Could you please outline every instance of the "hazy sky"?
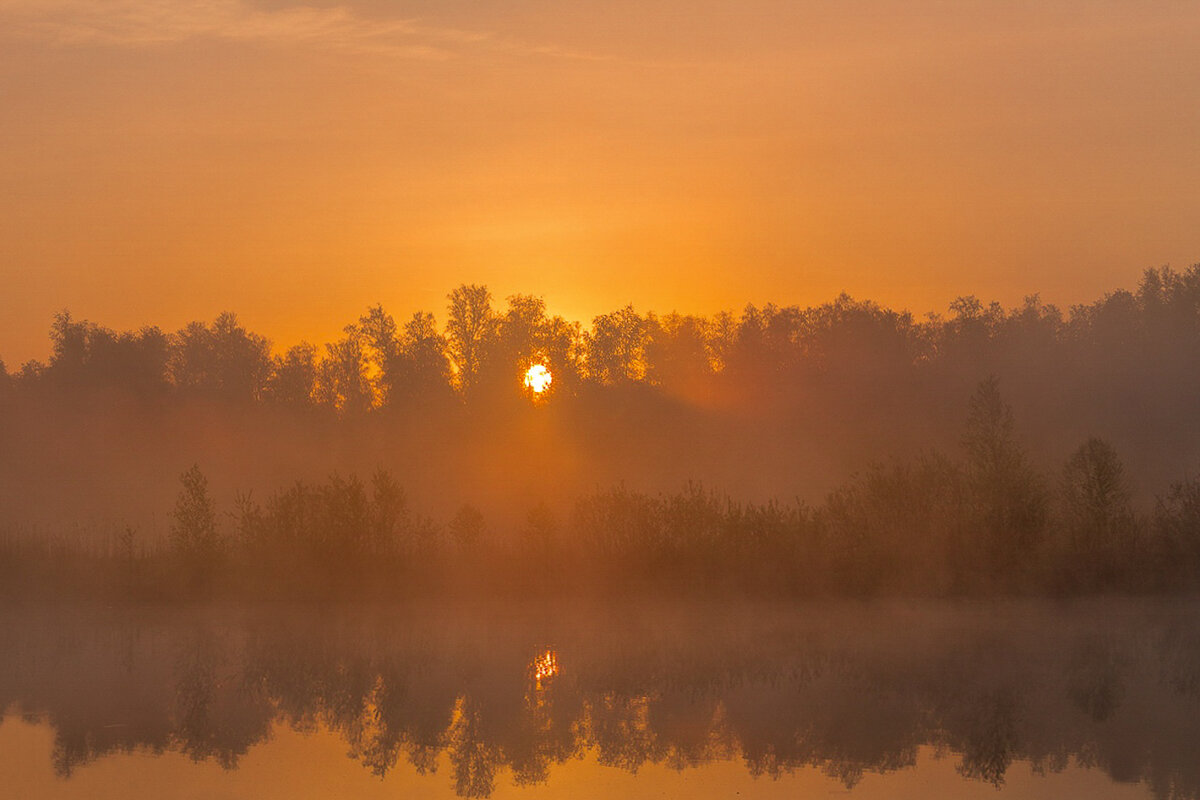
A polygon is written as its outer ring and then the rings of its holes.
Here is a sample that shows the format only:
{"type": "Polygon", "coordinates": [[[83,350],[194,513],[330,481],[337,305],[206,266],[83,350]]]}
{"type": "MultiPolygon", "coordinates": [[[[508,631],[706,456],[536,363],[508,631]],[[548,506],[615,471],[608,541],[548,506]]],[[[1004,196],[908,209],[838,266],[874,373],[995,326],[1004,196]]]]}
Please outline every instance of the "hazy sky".
{"type": "Polygon", "coordinates": [[[582,320],[632,301],[640,309],[710,311],[752,302],[817,303],[843,290],[923,314],[966,292],[1012,304],[1033,290],[1065,306],[1135,282],[1144,267],[1200,262],[1200,4],[1193,2],[946,1],[452,0],[293,3],[279,0],[0,0],[0,356],[10,367],[45,354],[49,319],[59,308],[119,329],[154,323],[169,330],[229,308],[280,344],[327,340],[369,304],[379,302],[399,316],[423,307],[444,316],[444,294],[461,282],[486,282],[499,298],[522,291],[545,296],[551,310],[582,320]]]}

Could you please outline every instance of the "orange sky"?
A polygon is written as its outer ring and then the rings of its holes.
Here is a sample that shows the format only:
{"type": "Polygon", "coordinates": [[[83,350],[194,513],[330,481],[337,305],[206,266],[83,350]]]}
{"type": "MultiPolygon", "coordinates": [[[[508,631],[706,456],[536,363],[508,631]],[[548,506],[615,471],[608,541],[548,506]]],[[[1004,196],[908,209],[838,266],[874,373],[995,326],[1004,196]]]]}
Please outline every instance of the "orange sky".
{"type": "Polygon", "coordinates": [[[59,308],[119,329],[153,323],[169,330],[229,308],[279,344],[330,339],[369,304],[380,302],[399,317],[422,307],[444,316],[445,294],[460,282],[486,282],[499,298],[518,291],[544,295],[552,311],[583,320],[631,301],[641,309],[711,311],[752,302],[817,303],[843,290],[923,314],[966,292],[1012,304],[1033,290],[1065,306],[1135,282],[1143,267],[1200,262],[1200,5],[1193,2],[998,0],[994,2],[713,0],[447,0],[290,3],[285,0],[0,0],[0,356],[10,368],[46,354],[49,319],[59,308]]]}

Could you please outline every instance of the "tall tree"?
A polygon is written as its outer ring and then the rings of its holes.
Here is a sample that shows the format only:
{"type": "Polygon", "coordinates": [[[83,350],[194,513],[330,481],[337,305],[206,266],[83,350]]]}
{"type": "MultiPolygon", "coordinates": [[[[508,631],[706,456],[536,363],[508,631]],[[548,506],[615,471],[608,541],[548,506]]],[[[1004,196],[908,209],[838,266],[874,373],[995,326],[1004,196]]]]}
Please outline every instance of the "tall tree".
{"type": "Polygon", "coordinates": [[[248,401],[261,397],[271,370],[270,342],[266,338],[247,330],[238,323],[237,315],[223,311],[211,325],[193,321],[173,337],[170,359],[170,371],[176,386],[200,394],[235,401],[248,401]]]}
{"type": "Polygon", "coordinates": [[[350,414],[361,414],[371,409],[375,402],[374,390],[368,374],[368,362],[362,334],[354,324],[344,328],[344,336],[336,342],[327,344],[325,356],[318,367],[316,377],[315,396],[319,404],[350,414]]]}
{"type": "Polygon", "coordinates": [[[1136,558],[1134,537],[1136,532],[1122,463],[1114,448],[1102,439],[1092,436],[1074,452],[1064,466],[1061,489],[1065,532],[1069,539],[1076,572],[1086,574],[1092,584],[1089,588],[1111,588],[1122,568],[1131,566],[1136,558]]]}
{"type": "Polygon", "coordinates": [[[542,343],[544,328],[547,322],[544,299],[529,295],[513,295],[508,298],[508,307],[503,315],[499,318],[497,328],[497,351],[503,361],[506,370],[524,367],[524,363],[537,355],[542,343]]]}
{"type": "Polygon", "coordinates": [[[470,392],[477,383],[488,347],[496,335],[497,319],[492,306],[492,297],[485,285],[461,285],[450,293],[446,334],[451,358],[455,369],[457,387],[464,392],[470,392]]]}
{"type": "Polygon", "coordinates": [[[1010,574],[1033,561],[1044,534],[1047,502],[1047,493],[1040,478],[1032,468],[1014,436],[1012,411],[1000,395],[998,380],[993,375],[980,384],[971,399],[963,445],[967,455],[967,471],[978,525],[983,534],[987,557],[994,572],[1010,574]]]}
{"type": "Polygon", "coordinates": [[[1185,481],[1174,483],[1166,495],[1158,499],[1154,516],[1156,533],[1155,550],[1155,568],[1163,585],[1194,587],[1200,582],[1200,477],[1185,481]]]}
{"type": "Polygon", "coordinates": [[[215,572],[221,552],[221,543],[216,524],[215,504],[209,494],[207,477],[194,465],[180,476],[181,489],[171,516],[171,546],[193,587],[208,581],[215,572]]]}
{"type": "Polygon", "coordinates": [[[276,404],[297,408],[309,406],[312,402],[316,386],[316,348],[307,342],[303,342],[290,348],[281,356],[276,356],[273,360],[273,370],[267,385],[267,397],[276,404]]]}
{"type": "Polygon", "coordinates": [[[81,372],[88,357],[88,341],[94,334],[92,330],[93,326],[85,321],[75,321],[68,310],[63,310],[55,315],[52,322],[50,335],[52,347],[52,353],[49,366],[54,371],[75,376],[81,372]]]}
{"type": "Polygon", "coordinates": [[[608,384],[639,380],[645,376],[646,321],[634,310],[632,304],[621,309],[594,318],[592,330],[585,336],[588,372],[593,380],[608,384]]]}
{"type": "Polygon", "coordinates": [[[138,331],[115,332],[91,322],[73,319],[67,310],[55,315],[51,330],[52,355],[47,368],[47,377],[55,383],[74,390],[102,388],[119,389],[137,396],[145,396],[155,394],[166,388],[166,367],[169,345],[167,337],[156,327],[145,327],[138,331]]]}
{"type": "Polygon", "coordinates": [[[375,404],[382,405],[387,403],[389,388],[392,382],[388,374],[389,366],[397,356],[400,345],[397,325],[393,317],[385,311],[381,305],[375,305],[360,317],[356,326],[357,331],[362,340],[367,362],[368,377],[371,383],[375,404]]]}
{"type": "Polygon", "coordinates": [[[707,343],[707,322],[702,318],[671,313],[665,316],[647,315],[646,378],[650,383],[661,386],[671,391],[689,392],[696,389],[712,372],[707,343]]]}
{"type": "Polygon", "coordinates": [[[394,403],[401,402],[434,402],[445,400],[450,388],[451,367],[446,353],[447,345],[445,337],[440,334],[433,314],[426,312],[416,312],[404,326],[400,334],[397,350],[388,363],[386,373],[389,401],[394,403]]]}
{"type": "Polygon", "coordinates": [[[579,322],[569,322],[562,317],[557,315],[548,319],[543,323],[540,335],[540,352],[552,374],[554,391],[561,395],[564,391],[571,392],[578,385],[581,375],[581,363],[583,355],[583,335],[579,322]]]}

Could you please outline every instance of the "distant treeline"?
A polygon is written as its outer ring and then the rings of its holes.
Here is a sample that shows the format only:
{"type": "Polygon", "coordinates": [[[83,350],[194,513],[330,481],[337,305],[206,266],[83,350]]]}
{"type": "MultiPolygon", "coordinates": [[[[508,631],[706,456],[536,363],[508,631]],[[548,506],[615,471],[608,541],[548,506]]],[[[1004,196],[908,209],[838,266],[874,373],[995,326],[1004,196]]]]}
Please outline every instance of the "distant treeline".
{"type": "Polygon", "coordinates": [[[929,381],[959,371],[1004,374],[1013,363],[1046,380],[1065,372],[1087,381],[1089,389],[1112,391],[1112,377],[1200,385],[1200,263],[1181,273],[1168,268],[1147,270],[1136,292],[1116,291],[1091,304],[1074,306],[1067,313],[1032,296],[1012,311],[969,295],[951,303],[949,318],[931,314],[924,320],[845,295],[818,307],[749,306],[739,315],[640,314],[631,306],[594,318],[590,329],[547,313],[543,299],[515,294],[498,310],[487,287],[466,284],[452,291],[443,328],[428,311],[399,322],[379,305],[345,327],[343,338],[319,348],[306,342],[274,354],[269,339],[242,327],[234,313],[222,313],[212,323],[194,322],[171,334],[154,327],[120,333],[61,311],[50,326],[52,353],[48,362],[30,361],[10,375],[0,361],[0,389],[70,393],[104,391],[150,398],[173,394],[242,403],[329,409],[349,415],[434,402],[493,400],[522,393],[521,376],[534,363],[546,364],[553,374],[552,392],[572,395],[589,387],[640,383],[683,398],[767,398],[805,391],[815,382],[900,389],[917,376],[929,381]]]}
{"type": "MultiPolygon", "coordinates": [[[[1125,542],[1132,524],[1145,550],[1158,496],[1169,510],[1189,496],[1174,483],[1200,473],[1200,268],[1199,264],[1181,272],[1166,268],[1146,270],[1138,287],[1063,311],[1031,297],[1015,310],[960,297],[945,316],[916,317],[844,296],[812,308],[768,306],[709,317],[619,311],[596,317],[588,328],[548,314],[542,299],[514,295],[499,309],[484,286],[462,286],[452,292],[443,325],[424,312],[399,321],[376,305],[323,348],[302,344],[280,353],[229,314],[170,333],[154,328],[119,333],[60,313],[51,328],[52,356],[0,376],[0,534],[38,528],[47,540],[74,524],[95,530],[132,527],[147,544],[165,538],[179,473],[199,463],[224,504],[236,490],[255,486],[265,527],[285,500],[307,508],[342,485],[320,485],[329,473],[366,476],[382,468],[434,518],[447,522],[464,502],[479,508],[494,530],[516,531],[529,508],[545,499],[558,535],[573,543],[586,535],[570,503],[603,487],[625,486],[590,502],[602,513],[637,526],[647,558],[664,559],[676,544],[667,509],[702,509],[713,537],[712,569],[727,568],[738,525],[786,528],[799,554],[779,559],[777,582],[814,587],[837,576],[837,586],[890,587],[904,574],[938,575],[938,592],[976,574],[1003,574],[1000,584],[1021,583],[1026,558],[1048,558],[1049,530],[1064,531],[1059,471],[1068,458],[1082,471],[1119,457],[1125,468],[1119,504],[1139,521],[1114,523],[1106,538],[1125,542]],[[1020,425],[1009,437],[1022,469],[976,447],[963,463],[920,453],[960,453],[967,406],[978,386],[994,376],[1020,425]],[[554,379],[545,397],[533,399],[521,376],[534,362],[548,365],[554,379]],[[749,506],[701,491],[672,495],[689,481],[717,488],[749,506]],[[925,569],[891,570],[891,563],[922,558],[925,569]],[[865,548],[861,569],[838,548],[865,548]],[[765,503],[771,497],[799,499],[778,507],[765,503]],[[857,522],[853,536],[829,533],[857,522]],[[883,466],[851,477],[872,462],[883,466]]],[[[1144,562],[1110,554],[1125,572],[1144,562]]],[[[1165,569],[1184,562],[1160,553],[1165,569]]]]}
{"type": "Polygon", "coordinates": [[[335,476],[322,483],[298,482],[258,503],[245,493],[220,510],[198,466],[183,473],[166,542],[140,541],[132,526],[90,550],[39,537],[8,540],[0,551],[0,575],[12,591],[102,594],[150,599],[218,596],[307,598],[399,596],[434,593],[541,595],[585,592],[873,596],[882,595],[937,596],[1005,594],[1193,591],[1200,587],[1200,478],[1174,484],[1150,513],[1135,512],[1121,459],[1111,444],[1094,437],[1081,444],[1055,476],[1036,471],[1014,437],[1012,414],[993,378],[980,385],[970,403],[959,459],[931,453],[913,461],[878,464],[831,493],[823,503],[745,503],[692,483],[673,493],[651,494],[620,486],[582,496],[563,515],[539,504],[513,529],[497,529],[469,504],[441,523],[413,512],[404,491],[385,470],[368,482],[335,476]]]}

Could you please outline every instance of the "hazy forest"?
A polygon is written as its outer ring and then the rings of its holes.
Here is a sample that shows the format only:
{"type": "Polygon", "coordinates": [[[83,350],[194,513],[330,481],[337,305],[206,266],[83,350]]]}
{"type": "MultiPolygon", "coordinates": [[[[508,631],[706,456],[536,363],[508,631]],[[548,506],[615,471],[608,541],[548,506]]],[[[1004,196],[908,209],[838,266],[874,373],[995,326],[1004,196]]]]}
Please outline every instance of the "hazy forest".
{"type": "Polygon", "coordinates": [[[741,592],[800,595],[1149,592],[1195,590],[1200,579],[1200,264],[1183,271],[1148,269],[1137,286],[1064,311],[1031,296],[1017,309],[962,296],[944,314],[920,318],[843,295],[815,308],[767,305],[708,317],[621,309],[595,318],[588,328],[549,314],[541,298],[516,294],[500,305],[483,286],[464,285],[451,292],[443,323],[426,311],[398,321],[379,305],[368,309],[334,342],[279,351],[230,312],[172,333],[154,327],[118,332],[61,312],[51,322],[49,359],[0,372],[0,591],[155,599],[182,596],[298,597],[440,592],[741,592]],[[535,396],[521,381],[533,364],[545,364],[554,378],[548,391],[535,396]]]}

